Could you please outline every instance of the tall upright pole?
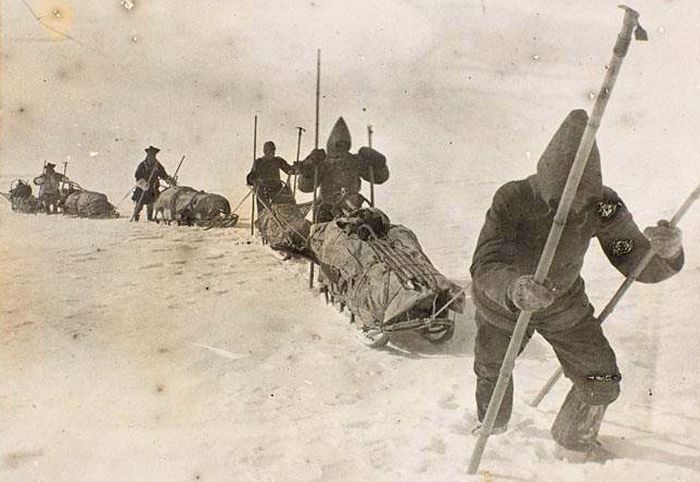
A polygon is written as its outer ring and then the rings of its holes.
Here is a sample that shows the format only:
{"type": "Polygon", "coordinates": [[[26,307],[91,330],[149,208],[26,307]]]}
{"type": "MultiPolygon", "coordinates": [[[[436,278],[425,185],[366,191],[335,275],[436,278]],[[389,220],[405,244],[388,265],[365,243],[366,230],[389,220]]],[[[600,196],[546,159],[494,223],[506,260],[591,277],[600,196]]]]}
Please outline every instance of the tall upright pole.
{"type": "MultiPolygon", "coordinates": [[[[374,167],[370,165],[369,169],[370,181],[370,203],[371,207],[375,207],[374,186],[375,186],[374,173],[374,167]]],[[[368,139],[368,144],[370,149],[372,149],[372,142],[373,130],[371,125],[367,125],[368,139]]]]}
{"type": "MultiPolygon", "coordinates": [[[[318,149],[319,145],[319,129],[320,107],[320,82],[321,60],[321,50],[317,48],[317,74],[316,78],[315,109],[315,142],[314,140],[315,149],[318,149]]],[[[317,194],[319,171],[319,167],[317,163],[314,167],[314,181],[313,192],[312,215],[312,220],[314,224],[317,222],[317,194]]],[[[310,265],[309,288],[313,288],[314,284],[314,273],[315,265],[312,260],[310,265]]]]}
{"type": "MultiPolygon", "coordinates": [[[[305,129],[299,126],[295,128],[298,130],[297,148],[296,153],[296,164],[298,164],[300,160],[301,144],[302,134],[305,129]]],[[[293,196],[296,197],[297,183],[297,175],[296,172],[294,176],[293,187],[293,196]]]]}
{"type": "MultiPolygon", "coordinates": [[[[622,61],[626,54],[630,45],[632,32],[636,30],[636,37],[640,40],[645,39],[645,33],[639,25],[637,12],[627,7],[622,7],[625,11],[623,26],[614,48],[613,56],[608,66],[603,83],[584,131],[573,163],[548,237],[534,275],[534,281],[539,284],[544,284],[553,260],[581,179],[595,140],[595,136],[621,67],[622,61]]],[[[512,373],[516,359],[532,315],[531,311],[520,311],[509,345],[499,372],[499,376],[488,406],[471,458],[467,474],[476,474],[488,439],[492,431],[512,373]]]]}
{"type": "MultiPolygon", "coordinates": [[[[253,187],[254,194],[252,198],[251,211],[251,223],[250,232],[253,236],[255,227],[254,223],[255,221],[255,207],[257,199],[257,187],[253,187]]],[[[253,166],[256,158],[257,150],[257,122],[258,118],[256,114],[254,117],[254,126],[253,149],[253,166]]]]}

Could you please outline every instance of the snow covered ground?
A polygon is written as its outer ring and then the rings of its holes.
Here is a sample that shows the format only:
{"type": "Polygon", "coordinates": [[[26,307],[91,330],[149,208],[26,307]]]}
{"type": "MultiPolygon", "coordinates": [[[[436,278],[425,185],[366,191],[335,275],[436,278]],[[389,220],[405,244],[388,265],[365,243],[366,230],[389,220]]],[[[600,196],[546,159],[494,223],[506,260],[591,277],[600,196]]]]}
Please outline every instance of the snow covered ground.
{"type": "MultiPolygon", "coordinates": [[[[455,340],[441,347],[406,334],[382,350],[371,350],[354,341],[348,320],[307,288],[307,265],[296,260],[284,261],[248,234],[247,204],[239,227],[226,231],[127,223],[127,219],[96,221],[16,214],[0,199],[0,481],[223,480],[480,480],[485,481],[700,480],[700,325],[695,321],[700,307],[700,204],[683,219],[687,265],[678,276],[660,285],[632,287],[605,328],[623,369],[623,393],[605,417],[601,440],[620,456],[605,465],[569,465],[553,459],[549,427],[569,385],[562,381],[537,410],[526,405],[556,366],[551,350],[537,336],[516,364],[516,400],[511,431],[489,441],[478,477],[464,474],[472,448],[474,374],[471,370],[474,329],[470,308],[460,320],[455,340]]],[[[69,175],[85,187],[106,192],[115,204],[125,194],[144,146],[157,144],[170,171],[183,152],[189,155],[180,177],[182,183],[225,194],[234,205],[244,195],[254,112],[261,115],[261,138],[275,138],[281,155],[293,160],[296,125],[312,126],[314,48],[324,48],[321,143],[338,114],[346,117],[358,148],[367,123],[375,124],[375,146],[388,156],[393,179],[377,190],[377,200],[393,220],[413,228],[438,269],[466,286],[471,252],[492,194],[502,182],[530,174],[540,153],[570,108],[590,108],[622,19],[614,4],[604,1],[507,1],[371,2],[317,1],[303,7],[286,0],[206,3],[135,2],[133,9],[87,1],[58,2],[29,2],[41,14],[58,5],[64,15],[51,21],[79,41],[51,41],[21,2],[3,3],[3,69],[0,189],[13,178],[37,176],[42,160],[69,161],[69,175]],[[259,35],[267,27],[278,35],[259,35]]],[[[632,45],[598,136],[606,182],[619,192],[643,227],[671,214],[699,181],[697,132],[700,127],[697,33],[700,5],[696,0],[636,1],[651,41],[632,45]]],[[[584,273],[592,300],[600,308],[623,280],[592,244],[584,273]]],[[[129,200],[120,206],[128,218],[129,200]]]]}

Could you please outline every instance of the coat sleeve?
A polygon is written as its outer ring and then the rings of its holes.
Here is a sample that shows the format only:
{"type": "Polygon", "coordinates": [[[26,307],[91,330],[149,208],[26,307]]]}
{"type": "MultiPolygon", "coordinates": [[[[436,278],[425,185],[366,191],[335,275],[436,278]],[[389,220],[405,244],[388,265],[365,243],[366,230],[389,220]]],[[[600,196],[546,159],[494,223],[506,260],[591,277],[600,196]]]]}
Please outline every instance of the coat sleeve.
{"type": "Polygon", "coordinates": [[[157,161],[158,163],[157,169],[154,177],[157,177],[161,179],[166,179],[170,177],[161,163],[157,161]]]}
{"type": "MultiPolygon", "coordinates": [[[[312,153],[299,163],[298,189],[303,192],[308,193],[313,192],[314,186],[314,169],[313,164],[311,161],[312,153]]],[[[318,160],[316,161],[319,168],[319,180],[320,182],[321,172],[323,164],[323,160],[318,160]]]]}
{"type": "Polygon", "coordinates": [[[280,170],[284,171],[287,175],[291,175],[294,174],[294,169],[284,158],[278,157],[277,158],[277,162],[280,170]]]}
{"type": "Polygon", "coordinates": [[[514,266],[514,258],[516,250],[516,244],[517,220],[515,214],[522,201],[518,200],[517,189],[511,182],[500,188],[495,195],[491,206],[486,215],[486,219],[479,236],[470,271],[474,288],[505,309],[511,311],[515,310],[507,295],[508,287],[512,281],[522,275],[514,266]]]}
{"type": "MultiPolygon", "coordinates": [[[[604,193],[604,199],[597,204],[597,213],[600,225],[596,235],[605,254],[609,260],[623,275],[628,276],[645,255],[650,248],[650,243],[637,226],[631,214],[618,195],[611,189],[606,187],[604,193]]],[[[674,259],[664,259],[656,254],[636,280],[643,283],[654,283],[662,281],[674,275],[681,270],[684,263],[684,254],[682,250],[674,259]]]]}
{"type": "Polygon", "coordinates": [[[374,177],[373,182],[376,184],[381,184],[385,182],[389,179],[389,170],[386,163],[386,157],[381,153],[373,149],[366,147],[362,147],[358,152],[356,159],[359,164],[361,177],[367,181],[372,181],[372,173],[374,177]],[[370,169],[373,165],[373,174],[370,169]]]}
{"type": "Polygon", "coordinates": [[[137,181],[141,179],[147,180],[146,179],[148,175],[145,171],[146,171],[145,165],[142,161],[137,167],[136,171],[135,172],[135,178],[137,181]]]}

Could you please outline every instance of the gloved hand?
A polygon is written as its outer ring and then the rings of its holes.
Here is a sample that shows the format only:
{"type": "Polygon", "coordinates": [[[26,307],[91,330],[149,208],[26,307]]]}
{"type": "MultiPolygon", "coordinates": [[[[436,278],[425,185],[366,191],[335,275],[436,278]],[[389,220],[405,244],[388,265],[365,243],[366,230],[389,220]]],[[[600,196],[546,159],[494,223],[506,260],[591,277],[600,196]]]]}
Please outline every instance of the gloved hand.
{"type": "Polygon", "coordinates": [[[676,227],[671,227],[668,221],[664,220],[660,220],[655,227],[648,227],[644,229],[644,234],[648,239],[654,252],[663,258],[670,259],[675,258],[682,251],[682,233],[680,229],[676,227]]]}
{"type": "Polygon", "coordinates": [[[249,186],[253,186],[255,183],[257,179],[255,178],[257,177],[254,172],[251,172],[247,175],[246,180],[246,184],[249,186]]]}
{"type": "Polygon", "coordinates": [[[359,157],[363,159],[368,165],[375,169],[383,169],[386,165],[386,158],[384,155],[373,149],[368,147],[361,147],[358,152],[359,157]]]}
{"type": "Polygon", "coordinates": [[[136,183],[136,187],[137,187],[143,191],[148,191],[149,189],[149,185],[146,179],[138,179],[136,183]]]}
{"type": "Polygon", "coordinates": [[[537,311],[548,306],[553,302],[555,297],[553,292],[548,288],[543,285],[536,283],[532,275],[525,275],[517,278],[510,283],[507,290],[507,295],[511,302],[520,310],[532,312],[537,311]]]}
{"type": "Polygon", "coordinates": [[[314,167],[318,163],[322,162],[326,158],[326,154],[324,149],[316,148],[311,151],[304,161],[304,164],[314,167]]]}

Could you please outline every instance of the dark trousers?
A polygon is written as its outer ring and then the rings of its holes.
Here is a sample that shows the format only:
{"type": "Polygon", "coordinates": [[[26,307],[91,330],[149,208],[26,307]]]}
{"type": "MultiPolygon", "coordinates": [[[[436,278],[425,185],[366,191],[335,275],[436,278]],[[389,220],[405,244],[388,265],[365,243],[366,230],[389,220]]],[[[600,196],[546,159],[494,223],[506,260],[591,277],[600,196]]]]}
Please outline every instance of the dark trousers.
{"type": "MultiPolygon", "coordinates": [[[[619,382],[621,378],[614,353],[603,333],[600,324],[591,316],[569,329],[552,333],[539,328],[538,331],[553,348],[566,376],[574,383],[569,397],[590,406],[605,406],[613,402],[619,395],[619,382]]],[[[476,400],[479,420],[482,422],[498,378],[500,368],[510,341],[511,333],[489,323],[477,312],[476,316],[477,332],[475,340],[475,351],[474,368],[477,378],[476,400]]],[[[496,428],[507,424],[511,415],[513,399],[513,382],[511,378],[495,423],[496,428]]],[[[529,326],[520,349],[521,352],[536,330],[529,326]]]]}
{"type": "MultiPolygon", "coordinates": [[[[136,203],[133,215],[135,221],[138,221],[140,217],[140,214],[144,206],[144,202],[136,202],[136,203]]],[[[148,203],[150,204],[145,204],[146,208],[147,216],[148,221],[152,221],[153,217],[154,203],[148,203]]]]}

